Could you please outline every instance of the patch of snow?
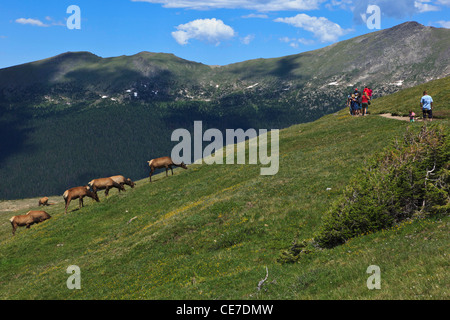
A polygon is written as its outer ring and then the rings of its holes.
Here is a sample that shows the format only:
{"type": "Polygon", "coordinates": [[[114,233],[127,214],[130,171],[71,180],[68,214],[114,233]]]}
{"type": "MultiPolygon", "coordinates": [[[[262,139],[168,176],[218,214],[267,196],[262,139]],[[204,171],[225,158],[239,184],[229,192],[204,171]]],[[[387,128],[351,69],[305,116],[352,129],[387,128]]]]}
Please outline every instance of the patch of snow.
{"type": "Polygon", "coordinates": [[[336,81],[334,82],[332,82],[327,85],[329,86],[337,86],[340,84],[336,81]]]}
{"type": "Polygon", "coordinates": [[[402,86],[403,86],[403,84],[404,80],[400,80],[394,83],[391,83],[391,85],[402,86]]]}
{"type": "Polygon", "coordinates": [[[105,99],[109,97],[105,95],[100,98],[105,99]]]}
{"type": "Polygon", "coordinates": [[[259,86],[259,83],[255,83],[257,84],[254,84],[250,86],[247,87],[247,89],[250,89],[256,87],[258,84],[259,86]]]}

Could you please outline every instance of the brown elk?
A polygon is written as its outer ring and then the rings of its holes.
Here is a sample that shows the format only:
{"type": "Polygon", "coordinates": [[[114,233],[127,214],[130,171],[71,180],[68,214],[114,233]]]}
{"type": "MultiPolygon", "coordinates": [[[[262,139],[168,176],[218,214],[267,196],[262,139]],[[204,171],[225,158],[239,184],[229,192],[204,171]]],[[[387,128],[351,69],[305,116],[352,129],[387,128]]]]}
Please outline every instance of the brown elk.
{"type": "Polygon", "coordinates": [[[39,198],[38,205],[39,206],[46,206],[50,205],[48,203],[49,198],[48,197],[44,197],[40,199],[39,198]]]}
{"type": "MultiPolygon", "coordinates": [[[[131,186],[131,188],[134,188],[135,184],[132,180],[121,175],[115,175],[117,176],[113,176],[109,177],[115,182],[118,183],[123,186],[124,186],[124,184],[131,186]]],[[[121,190],[122,189],[119,189],[119,193],[121,190]]]]}
{"type": "Polygon", "coordinates": [[[29,229],[31,225],[36,224],[51,218],[51,217],[47,212],[43,211],[30,211],[25,215],[23,215],[13,216],[10,220],[12,227],[12,233],[14,237],[15,233],[17,227],[27,226],[25,227],[29,229]]]}
{"type": "Polygon", "coordinates": [[[149,177],[150,178],[150,182],[152,182],[151,177],[155,169],[159,169],[164,168],[166,169],[166,176],[168,176],[168,169],[170,168],[173,176],[173,170],[172,166],[181,167],[181,168],[188,169],[186,165],[182,162],[183,163],[179,164],[174,163],[170,157],[161,157],[159,158],[153,159],[149,161],[147,161],[149,166],[151,170],[149,177]]]}
{"type": "Polygon", "coordinates": [[[47,206],[54,205],[54,203],[48,203],[49,199],[48,197],[44,197],[40,199],[39,198],[38,205],[39,206],[47,206]]]}
{"type": "Polygon", "coordinates": [[[88,185],[95,193],[99,190],[105,190],[105,196],[108,196],[109,192],[110,189],[115,187],[116,188],[123,191],[126,191],[123,185],[116,182],[113,179],[109,178],[98,178],[100,179],[95,179],[89,182],[88,185]]]}
{"type": "Polygon", "coordinates": [[[65,201],[65,213],[67,213],[67,210],[69,205],[71,201],[78,198],[79,200],[79,208],[84,207],[83,198],[87,196],[93,199],[98,202],[100,201],[96,192],[90,190],[89,186],[79,186],[81,187],[76,187],[69,189],[64,192],[63,197],[65,201]]]}

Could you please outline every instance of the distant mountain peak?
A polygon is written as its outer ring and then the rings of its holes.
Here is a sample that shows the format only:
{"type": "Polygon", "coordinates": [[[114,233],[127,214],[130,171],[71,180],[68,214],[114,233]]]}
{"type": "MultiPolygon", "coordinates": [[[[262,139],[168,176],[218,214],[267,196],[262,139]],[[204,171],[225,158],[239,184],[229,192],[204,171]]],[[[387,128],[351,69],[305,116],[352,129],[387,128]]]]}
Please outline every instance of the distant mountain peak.
{"type": "Polygon", "coordinates": [[[67,51],[69,52],[62,53],[54,57],[55,58],[64,58],[69,57],[67,58],[78,57],[95,57],[99,58],[99,56],[87,51],[67,51]]]}
{"type": "Polygon", "coordinates": [[[408,21],[386,30],[396,31],[398,30],[409,31],[409,32],[416,29],[419,30],[427,28],[427,27],[415,21],[408,21]]]}
{"type": "Polygon", "coordinates": [[[43,60],[56,62],[67,61],[96,61],[102,59],[102,58],[90,52],[86,51],[81,51],[77,52],[67,51],[69,52],[62,53],[53,57],[43,60]]]}

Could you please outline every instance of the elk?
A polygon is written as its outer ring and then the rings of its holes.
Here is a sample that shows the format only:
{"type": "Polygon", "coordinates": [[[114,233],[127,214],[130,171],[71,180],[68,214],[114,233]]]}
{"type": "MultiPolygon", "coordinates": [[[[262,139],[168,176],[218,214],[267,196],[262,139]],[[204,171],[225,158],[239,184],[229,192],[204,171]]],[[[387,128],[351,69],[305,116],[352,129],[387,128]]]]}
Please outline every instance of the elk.
{"type": "MultiPolygon", "coordinates": [[[[109,177],[115,182],[118,183],[123,186],[126,184],[130,186],[132,187],[130,188],[134,188],[135,184],[131,179],[127,178],[127,180],[124,176],[120,175],[116,175],[118,176],[113,176],[109,177]]],[[[121,190],[122,189],[119,189],[119,193],[121,190]]]]}
{"type": "Polygon", "coordinates": [[[27,229],[29,229],[31,225],[36,224],[51,218],[51,217],[47,212],[43,211],[30,211],[25,215],[23,215],[13,216],[10,220],[12,227],[12,233],[13,237],[18,226],[19,227],[26,226],[27,229]]]}
{"type": "Polygon", "coordinates": [[[69,205],[71,201],[78,198],[79,200],[79,208],[84,207],[83,198],[87,196],[93,199],[98,202],[100,202],[100,201],[96,192],[90,190],[89,186],[79,186],[81,187],[76,187],[69,189],[64,192],[63,197],[65,201],[65,213],[67,213],[67,210],[69,205]]]}
{"type": "Polygon", "coordinates": [[[110,189],[114,187],[120,190],[125,191],[126,191],[123,185],[116,182],[113,179],[109,178],[98,178],[100,179],[95,179],[89,182],[88,185],[94,192],[97,192],[97,190],[105,190],[105,196],[108,196],[109,192],[110,189]]]}
{"type": "Polygon", "coordinates": [[[38,205],[39,206],[47,206],[54,205],[54,203],[48,203],[49,199],[48,197],[44,197],[40,199],[39,198],[38,205]]]}
{"type": "Polygon", "coordinates": [[[44,197],[40,199],[39,198],[38,205],[39,206],[45,206],[49,205],[48,202],[49,198],[48,197],[44,197]]]}
{"type": "Polygon", "coordinates": [[[172,166],[181,167],[181,168],[188,169],[186,165],[182,162],[183,163],[179,164],[174,163],[170,157],[161,157],[159,158],[153,159],[149,161],[147,161],[149,166],[151,170],[149,177],[150,178],[150,182],[152,182],[151,177],[155,169],[159,169],[164,168],[166,169],[166,178],[168,175],[168,169],[170,168],[173,176],[173,171],[172,166]]]}

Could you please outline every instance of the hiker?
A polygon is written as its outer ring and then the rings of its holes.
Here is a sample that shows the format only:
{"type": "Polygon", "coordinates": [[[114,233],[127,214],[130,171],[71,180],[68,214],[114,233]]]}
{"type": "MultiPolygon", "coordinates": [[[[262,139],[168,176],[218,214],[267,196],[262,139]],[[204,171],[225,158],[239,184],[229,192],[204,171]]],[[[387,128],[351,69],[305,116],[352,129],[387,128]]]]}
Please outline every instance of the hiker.
{"type": "Polygon", "coordinates": [[[423,96],[420,103],[423,113],[423,117],[424,121],[427,121],[427,116],[430,122],[431,121],[432,121],[433,116],[432,115],[433,104],[433,100],[431,96],[428,95],[427,91],[423,91],[423,96]]]}
{"type": "Polygon", "coordinates": [[[362,116],[366,116],[368,107],[369,105],[370,99],[369,94],[367,86],[364,90],[362,95],[361,98],[362,116]]]}
{"type": "Polygon", "coordinates": [[[351,97],[351,101],[352,115],[354,116],[358,115],[358,109],[357,96],[354,94],[352,94],[351,97]]]}
{"type": "Polygon", "coordinates": [[[361,115],[362,103],[362,96],[360,92],[359,91],[356,95],[355,93],[355,98],[356,102],[355,100],[356,110],[356,115],[360,116],[361,115]]]}
{"type": "Polygon", "coordinates": [[[415,118],[416,114],[411,110],[409,112],[410,122],[415,122],[415,118]]]}
{"type": "Polygon", "coordinates": [[[349,108],[350,115],[353,115],[352,101],[352,97],[350,93],[347,98],[346,106],[349,108]]]}

